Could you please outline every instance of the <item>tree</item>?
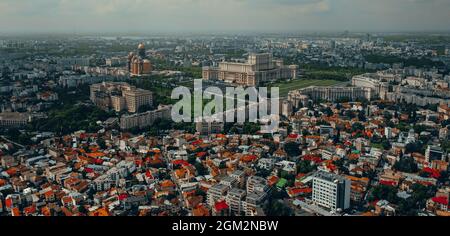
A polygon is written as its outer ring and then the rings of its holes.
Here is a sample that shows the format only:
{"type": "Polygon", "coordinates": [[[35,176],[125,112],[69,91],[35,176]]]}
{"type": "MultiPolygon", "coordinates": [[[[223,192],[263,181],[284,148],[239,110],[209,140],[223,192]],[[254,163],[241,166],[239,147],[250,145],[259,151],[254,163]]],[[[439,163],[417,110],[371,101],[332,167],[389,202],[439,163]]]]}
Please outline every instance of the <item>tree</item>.
{"type": "Polygon", "coordinates": [[[312,165],[310,161],[307,161],[303,160],[299,162],[297,166],[297,172],[300,173],[307,174],[311,172],[316,170],[318,168],[314,165],[312,165]]]}
{"type": "Polygon", "coordinates": [[[406,154],[410,153],[414,153],[415,152],[424,154],[424,149],[425,151],[423,144],[420,142],[414,142],[416,143],[411,143],[407,144],[405,148],[405,152],[406,154]]]}
{"type": "Polygon", "coordinates": [[[340,129],[337,129],[337,133],[334,137],[333,140],[334,144],[336,144],[340,143],[341,133],[340,129]]]}
{"type": "Polygon", "coordinates": [[[385,150],[389,150],[393,147],[392,146],[389,140],[385,139],[383,139],[382,144],[382,145],[385,150]]]}
{"type": "Polygon", "coordinates": [[[104,150],[105,149],[107,148],[106,143],[104,139],[100,137],[100,138],[97,139],[97,144],[100,148],[104,150]]]}
{"type": "Polygon", "coordinates": [[[358,120],[362,122],[366,122],[367,120],[366,116],[364,112],[365,111],[360,111],[362,112],[359,112],[358,116],[358,120]]]}
{"type": "Polygon", "coordinates": [[[206,169],[202,163],[196,162],[198,163],[194,163],[196,164],[194,165],[197,171],[198,175],[203,176],[208,174],[208,170],[206,169]]]}
{"type": "Polygon", "coordinates": [[[398,200],[397,193],[397,188],[392,186],[380,185],[374,187],[369,198],[369,201],[380,200],[386,200],[390,202],[395,204],[398,200]]]}
{"type": "Polygon", "coordinates": [[[266,212],[267,216],[292,216],[293,213],[291,208],[289,207],[280,200],[276,201],[273,201],[267,204],[265,212],[266,212]]]}
{"type": "Polygon", "coordinates": [[[300,145],[298,143],[294,142],[289,142],[285,144],[284,147],[285,152],[291,157],[296,157],[301,155],[300,145]]]}
{"type": "Polygon", "coordinates": [[[330,107],[328,107],[323,111],[325,115],[329,117],[333,115],[334,114],[330,107]]]}
{"type": "Polygon", "coordinates": [[[412,157],[402,157],[404,158],[400,158],[400,160],[394,164],[393,168],[398,171],[409,173],[417,173],[418,171],[418,166],[417,164],[412,157]]]}
{"type": "Polygon", "coordinates": [[[365,126],[362,124],[358,122],[357,122],[353,124],[352,127],[352,132],[356,132],[363,131],[365,130],[365,126]]]}

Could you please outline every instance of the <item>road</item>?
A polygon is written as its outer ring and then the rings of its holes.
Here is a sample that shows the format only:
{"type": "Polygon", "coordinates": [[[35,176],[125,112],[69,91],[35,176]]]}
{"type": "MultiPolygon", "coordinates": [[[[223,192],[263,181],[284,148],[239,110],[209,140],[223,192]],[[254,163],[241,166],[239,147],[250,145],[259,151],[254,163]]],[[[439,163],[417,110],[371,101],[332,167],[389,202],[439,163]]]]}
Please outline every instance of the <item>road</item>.
{"type": "Polygon", "coordinates": [[[7,142],[14,144],[14,145],[19,147],[21,148],[25,148],[25,146],[23,145],[10,140],[4,136],[2,136],[4,135],[0,136],[0,138],[7,142]]]}

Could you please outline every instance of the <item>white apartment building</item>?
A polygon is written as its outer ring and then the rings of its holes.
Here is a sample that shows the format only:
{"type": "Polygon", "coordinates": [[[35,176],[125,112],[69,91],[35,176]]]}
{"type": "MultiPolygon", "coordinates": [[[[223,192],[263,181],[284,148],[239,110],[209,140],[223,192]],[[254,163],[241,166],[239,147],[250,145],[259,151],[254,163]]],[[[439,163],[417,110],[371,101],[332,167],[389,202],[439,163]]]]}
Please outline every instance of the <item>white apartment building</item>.
{"type": "Polygon", "coordinates": [[[229,191],[230,187],[227,186],[222,184],[216,184],[209,189],[207,193],[207,203],[210,208],[214,207],[217,202],[225,199],[226,197],[227,192],[229,191]]]}
{"type": "Polygon", "coordinates": [[[290,92],[289,97],[294,98],[300,95],[306,95],[310,99],[315,101],[322,100],[333,102],[339,101],[341,99],[349,99],[350,101],[354,101],[358,99],[365,99],[370,100],[373,98],[372,94],[373,90],[369,88],[357,87],[323,87],[311,86],[306,88],[295,91],[295,90],[290,92]]]}
{"type": "Polygon", "coordinates": [[[323,171],[318,171],[313,177],[313,192],[312,199],[315,204],[319,206],[327,209],[331,211],[344,210],[348,209],[350,206],[350,195],[351,181],[341,176],[323,171]]]}
{"type": "Polygon", "coordinates": [[[97,106],[103,109],[113,109],[118,112],[125,110],[131,113],[137,113],[141,107],[146,106],[153,106],[153,93],[147,90],[139,89],[124,82],[102,82],[104,83],[94,84],[90,86],[90,98],[93,103],[97,106]]]}
{"type": "Polygon", "coordinates": [[[120,119],[120,128],[123,130],[129,130],[135,128],[141,128],[139,129],[145,128],[150,126],[158,119],[170,119],[171,117],[171,112],[172,106],[160,106],[157,110],[141,113],[130,115],[123,115],[120,119]]]}
{"type": "Polygon", "coordinates": [[[244,210],[244,200],[246,195],[246,191],[241,189],[236,188],[232,188],[228,193],[226,197],[226,202],[229,206],[232,213],[234,213],[234,215],[241,215],[244,210]]]}

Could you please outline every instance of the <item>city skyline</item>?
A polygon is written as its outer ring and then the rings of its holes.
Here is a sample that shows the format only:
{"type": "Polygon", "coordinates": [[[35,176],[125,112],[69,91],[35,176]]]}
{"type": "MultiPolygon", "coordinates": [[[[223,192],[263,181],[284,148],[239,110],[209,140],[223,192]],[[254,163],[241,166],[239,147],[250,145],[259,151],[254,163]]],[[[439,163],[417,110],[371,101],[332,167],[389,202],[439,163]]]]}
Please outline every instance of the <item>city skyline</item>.
{"type": "Polygon", "coordinates": [[[217,0],[171,0],[167,1],[155,0],[98,0],[92,1],[42,0],[38,2],[26,0],[15,1],[9,0],[3,0],[0,4],[0,32],[5,33],[122,33],[139,32],[143,33],[202,32],[271,32],[332,31],[397,32],[411,32],[450,31],[448,10],[450,9],[450,2],[445,0],[396,0],[392,1],[386,0],[373,1],[363,0],[266,0],[259,1],[251,0],[233,0],[225,2],[217,0]]]}

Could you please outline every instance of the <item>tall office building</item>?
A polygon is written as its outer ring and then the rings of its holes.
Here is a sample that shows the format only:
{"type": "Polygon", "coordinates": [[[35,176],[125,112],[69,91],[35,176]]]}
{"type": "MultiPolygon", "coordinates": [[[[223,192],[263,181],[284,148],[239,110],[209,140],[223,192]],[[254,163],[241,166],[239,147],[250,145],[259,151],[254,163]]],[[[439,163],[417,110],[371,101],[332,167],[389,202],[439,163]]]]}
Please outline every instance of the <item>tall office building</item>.
{"type": "Polygon", "coordinates": [[[319,171],[314,175],[313,180],[313,192],[312,199],[315,204],[321,207],[323,207],[329,210],[336,211],[339,209],[344,211],[350,207],[350,199],[351,181],[341,176],[323,171],[319,171]]]}

